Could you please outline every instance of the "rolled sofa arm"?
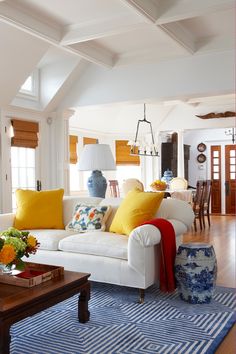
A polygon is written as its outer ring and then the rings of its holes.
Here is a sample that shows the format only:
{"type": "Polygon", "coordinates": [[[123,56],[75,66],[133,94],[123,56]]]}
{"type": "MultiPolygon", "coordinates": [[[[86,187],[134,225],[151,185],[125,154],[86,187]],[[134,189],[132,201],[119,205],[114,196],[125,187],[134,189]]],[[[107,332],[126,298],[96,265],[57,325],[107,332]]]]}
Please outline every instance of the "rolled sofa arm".
{"type": "Polygon", "coordinates": [[[161,239],[161,235],[159,229],[152,225],[146,224],[148,225],[143,225],[138,227],[133,230],[129,236],[128,243],[128,265],[133,269],[141,274],[145,274],[146,270],[149,269],[148,264],[151,260],[153,251],[153,246],[159,243],[161,239]]]}
{"type": "Polygon", "coordinates": [[[0,214],[0,232],[7,229],[12,226],[13,226],[14,222],[15,214],[13,213],[8,213],[6,214],[0,214]]]}
{"type": "Polygon", "coordinates": [[[135,228],[131,233],[129,236],[129,242],[128,248],[132,247],[132,244],[137,242],[138,243],[143,247],[147,247],[152,246],[159,243],[161,239],[161,234],[158,228],[150,224],[146,224],[135,228]]]}
{"type": "MultiPolygon", "coordinates": [[[[130,267],[143,274],[148,267],[148,264],[154,252],[154,246],[159,244],[161,239],[161,234],[158,228],[152,225],[148,224],[137,227],[133,230],[129,236],[128,245],[128,263],[130,267]]],[[[191,206],[187,202],[175,199],[164,199],[161,204],[160,208],[154,218],[163,218],[171,222],[175,230],[176,237],[180,235],[187,231],[191,226],[193,222],[194,218],[194,214],[191,206]]]]}

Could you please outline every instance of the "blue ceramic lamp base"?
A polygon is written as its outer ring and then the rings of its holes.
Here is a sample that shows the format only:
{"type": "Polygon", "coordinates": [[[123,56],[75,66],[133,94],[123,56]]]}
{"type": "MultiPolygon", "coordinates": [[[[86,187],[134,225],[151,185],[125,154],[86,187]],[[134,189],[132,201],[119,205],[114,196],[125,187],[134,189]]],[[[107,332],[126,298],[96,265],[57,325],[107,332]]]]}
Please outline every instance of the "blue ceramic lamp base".
{"type": "Polygon", "coordinates": [[[107,187],[107,183],[105,177],[103,176],[101,171],[95,170],[96,171],[92,171],[92,175],[89,178],[87,184],[89,192],[90,197],[96,197],[105,198],[105,195],[107,187]]]}

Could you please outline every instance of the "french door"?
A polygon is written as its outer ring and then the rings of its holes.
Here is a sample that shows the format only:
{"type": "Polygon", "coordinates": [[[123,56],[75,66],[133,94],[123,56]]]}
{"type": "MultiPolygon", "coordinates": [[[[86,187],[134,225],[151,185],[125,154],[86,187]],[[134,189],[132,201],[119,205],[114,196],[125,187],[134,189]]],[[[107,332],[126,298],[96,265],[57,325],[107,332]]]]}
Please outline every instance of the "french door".
{"type": "Polygon", "coordinates": [[[11,172],[12,194],[12,210],[15,211],[16,207],[15,193],[16,189],[30,189],[32,190],[39,189],[40,182],[37,178],[38,172],[37,153],[37,149],[28,148],[22,147],[11,147],[11,172]]]}
{"type": "Polygon", "coordinates": [[[222,204],[226,205],[225,206],[224,210],[226,214],[236,214],[236,145],[227,145],[224,147],[220,145],[215,146],[211,146],[211,169],[212,189],[211,208],[211,212],[219,214],[222,213],[222,204]],[[224,167],[224,174],[223,172],[224,167]]]}
{"type": "Polygon", "coordinates": [[[236,145],[228,145],[226,146],[225,147],[225,195],[226,203],[225,201],[226,209],[226,214],[236,214],[236,145]]]}
{"type": "Polygon", "coordinates": [[[221,213],[221,147],[222,146],[219,145],[215,146],[211,146],[211,176],[212,184],[211,205],[211,212],[213,213],[217,213],[217,214],[221,213]]]}

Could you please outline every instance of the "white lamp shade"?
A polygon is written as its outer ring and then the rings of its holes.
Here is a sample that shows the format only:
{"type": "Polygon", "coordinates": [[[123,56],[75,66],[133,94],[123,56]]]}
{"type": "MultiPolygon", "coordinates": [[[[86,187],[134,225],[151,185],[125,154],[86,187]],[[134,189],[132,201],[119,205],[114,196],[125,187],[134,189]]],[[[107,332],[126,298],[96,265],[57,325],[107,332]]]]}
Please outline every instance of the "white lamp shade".
{"type": "Polygon", "coordinates": [[[78,169],[82,171],[92,171],[99,170],[97,171],[108,170],[116,170],[116,165],[109,145],[105,144],[89,144],[84,146],[78,165],[78,169]]]}

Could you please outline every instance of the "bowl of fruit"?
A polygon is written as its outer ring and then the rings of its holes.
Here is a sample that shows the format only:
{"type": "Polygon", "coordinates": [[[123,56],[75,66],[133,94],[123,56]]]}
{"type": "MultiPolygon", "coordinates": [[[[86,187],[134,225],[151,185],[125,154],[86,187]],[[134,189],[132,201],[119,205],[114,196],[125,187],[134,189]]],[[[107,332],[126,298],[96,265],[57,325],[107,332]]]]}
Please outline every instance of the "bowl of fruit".
{"type": "Polygon", "coordinates": [[[151,185],[150,185],[154,192],[155,191],[162,191],[166,190],[167,186],[166,182],[159,180],[155,180],[154,183],[153,181],[151,185]]]}

